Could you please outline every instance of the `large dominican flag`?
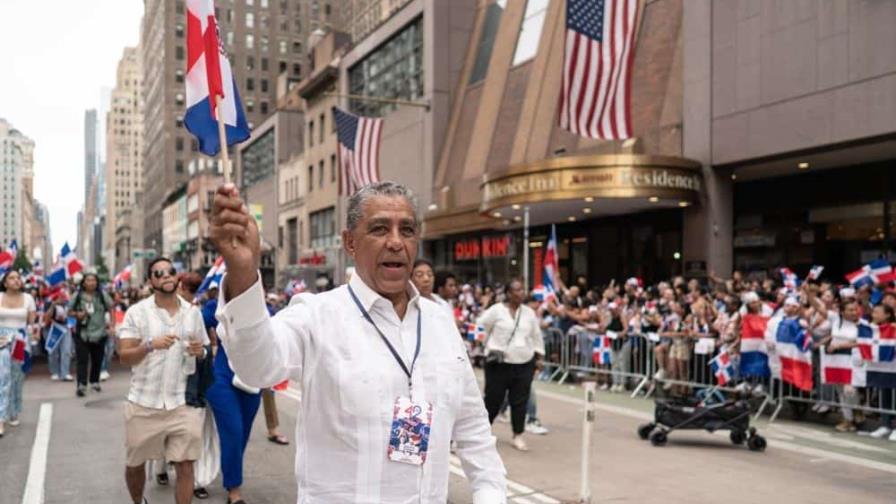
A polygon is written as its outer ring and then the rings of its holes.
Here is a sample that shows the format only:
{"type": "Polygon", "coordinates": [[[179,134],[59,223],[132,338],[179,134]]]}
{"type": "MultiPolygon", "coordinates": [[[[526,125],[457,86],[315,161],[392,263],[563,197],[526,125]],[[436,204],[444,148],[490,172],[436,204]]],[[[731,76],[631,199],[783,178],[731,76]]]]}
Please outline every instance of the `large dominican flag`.
{"type": "Polygon", "coordinates": [[[213,0],[187,0],[187,31],[186,112],[183,124],[198,140],[200,150],[211,157],[219,153],[221,147],[218,132],[218,115],[224,120],[227,145],[233,145],[249,138],[250,132],[230,65],[219,39],[213,0]],[[218,96],[222,97],[220,111],[216,101],[218,96]]]}
{"type": "Polygon", "coordinates": [[[873,362],[892,362],[896,356],[896,326],[890,323],[878,324],[869,323],[863,320],[858,324],[857,339],[859,352],[863,360],[873,362]]]}
{"type": "Polygon", "coordinates": [[[753,376],[762,377],[770,376],[770,369],[768,359],[768,353],[765,338],[765,334],[769,318],[758,314],[744,313],[741,319],[741,341],[740,346],[741,354],[740,373],[744,378],[753,376]]]}
{"type": "Polygon", "coordinates": [[[808,391],[812,390],[813,381],[812,372],[811,336],[800,324],[798,318],[780,317],[775,317],[769,323],[768,329],[775,334],[775,353],[780,360],[781,378],[785,383],[789,383],[802,390],[808,391]]]}

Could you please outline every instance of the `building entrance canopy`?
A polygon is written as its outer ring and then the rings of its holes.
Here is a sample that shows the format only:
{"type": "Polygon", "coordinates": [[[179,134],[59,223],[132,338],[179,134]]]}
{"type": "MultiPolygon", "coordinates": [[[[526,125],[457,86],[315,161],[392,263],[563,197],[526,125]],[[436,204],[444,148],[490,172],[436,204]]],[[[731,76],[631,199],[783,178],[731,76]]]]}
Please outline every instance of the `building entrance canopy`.
{"type": "Polygon", "coordinates": [[[634,154],[616,154],[562,157],[511,167],[504,172],[487,174],[482,185],[482,200],[479,211],[484,215],[503,220],[506,226],[521,222],[524,207],[529,207],[531,225],[579,220],[604,215],[617,215],[661,208],[685,207],[697,202],[703,189],[702,176],[699,163],[684,158],[634,154]]]}

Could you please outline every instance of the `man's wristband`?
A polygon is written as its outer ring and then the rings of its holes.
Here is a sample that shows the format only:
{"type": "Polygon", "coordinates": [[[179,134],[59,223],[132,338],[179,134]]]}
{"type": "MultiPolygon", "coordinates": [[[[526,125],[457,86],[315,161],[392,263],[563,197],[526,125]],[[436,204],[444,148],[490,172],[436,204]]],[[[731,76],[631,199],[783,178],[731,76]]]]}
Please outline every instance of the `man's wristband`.
{"type": "Polygon", "coordinates": [[[144,346],[148,354],[154,351],[154,349],[152,345],[152,341],[151,339],[146,341],[144,346]]]}

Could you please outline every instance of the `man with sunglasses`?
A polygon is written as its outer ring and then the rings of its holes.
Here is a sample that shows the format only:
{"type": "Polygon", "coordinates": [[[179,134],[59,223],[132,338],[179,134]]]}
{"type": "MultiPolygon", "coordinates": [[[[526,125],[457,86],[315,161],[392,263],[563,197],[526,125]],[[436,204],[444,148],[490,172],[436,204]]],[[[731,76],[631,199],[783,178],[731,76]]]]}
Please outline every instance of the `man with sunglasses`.
{"type": "Polygon", "coordinates": [[[209,341],[199,310],[177,295],[177,273],[169,259],[161,257],[149,263],[147,280],[154,294],[130,307],[119,330],[119,353],[122,363],[132,367],[131,383],[125,408],[127,461],[125,474],[128,490],[135,504],[144,504],[145,461],[161,459],[174,463],[177,477],[175,500],[177,504],[190,503],[193,496],[193,462],[200,456],[202,448],[202,431],[205,409],[186,406],[185,395],[187,379],[196,369],[196,358],[206,358],[205,346],[209,341]]]}
{"type": "Polygon", "coordinates": [[[218,307],[219,335],[235,372],[249,385],[264,388],[291,379],[303,388],[297,429],[296,475],[300,502],[367,503],[446,502],[448,495],[450,443],[454,441],[476,504],[500,504],[506,501],[505,471],[495,445],[479,387],[452,318],[434,302],[422,296],[410,281],[419,245],[419,227],[414,196],[403,185],[385,181],[364,186],[348,199],[343,246],[356,265],[348,284],[317,294],[299,294],[272,318],[267,312],[259,273],[260,245],[258,229],[233,184],[221,186],[215,196],[209,236],[228,264],[218,307]]]}

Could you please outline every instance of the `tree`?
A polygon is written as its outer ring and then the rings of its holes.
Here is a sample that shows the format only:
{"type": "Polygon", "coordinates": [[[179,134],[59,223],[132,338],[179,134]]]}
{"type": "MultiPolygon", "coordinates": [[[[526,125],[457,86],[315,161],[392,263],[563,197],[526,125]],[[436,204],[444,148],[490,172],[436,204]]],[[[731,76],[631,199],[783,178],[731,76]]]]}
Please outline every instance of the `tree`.
{"type": "Polygon", "coordinates": [[[20,251],[17,255],[12,267],[13,270],[31,272],[33,267],[31,262],[26,255],[25,251],[20,251]]]}
{"type": "Polygon", "coordinates": [[[107,283],[110,279],[110,274],[108,268],[105,263],[104,257],[100,254],[98,254],[95,261],[96,270],[98,278],[101,283],[107,283]]]}

